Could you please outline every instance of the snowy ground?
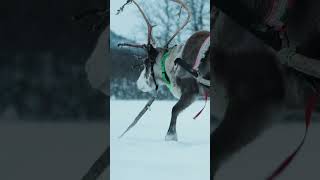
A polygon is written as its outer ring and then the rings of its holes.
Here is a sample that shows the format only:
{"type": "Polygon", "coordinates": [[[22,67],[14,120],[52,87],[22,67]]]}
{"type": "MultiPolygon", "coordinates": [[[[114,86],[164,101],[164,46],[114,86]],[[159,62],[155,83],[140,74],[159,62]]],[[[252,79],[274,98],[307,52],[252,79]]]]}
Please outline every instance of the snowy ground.
{"type": "Polygon", "coordinates": [[[146,103],[146,101],[111,101],[110,107],[111,119],[110,133],[111,153],[110,180],[150,180],[177,180],[181,179],[186,180],[209,180],[210,174],[210,101],[207,102],[207,107],[196,121],[191,118],[204,106],[204,101],[199,101],[195,103],[181,114],[178,118],[177,124],[178,142],[168,142],[164,141],[167,130],[169,126],[171,110],[176,101],[155,101],[151,107],[151,111],[147,111],[145,115],[136,126],[127,133],[121,140],[117,138],[128,126],[146,103]]]}
{"type": "MultiPolygon", "coordinates": [[[[39,123],[11,122],[0,122],[0,180],[80,180],[87,170],[108,145],[108,129],[106,123],[39,123]]],[[[106,173],[98,180],[107,179],[109,174],[106,173]]]]}

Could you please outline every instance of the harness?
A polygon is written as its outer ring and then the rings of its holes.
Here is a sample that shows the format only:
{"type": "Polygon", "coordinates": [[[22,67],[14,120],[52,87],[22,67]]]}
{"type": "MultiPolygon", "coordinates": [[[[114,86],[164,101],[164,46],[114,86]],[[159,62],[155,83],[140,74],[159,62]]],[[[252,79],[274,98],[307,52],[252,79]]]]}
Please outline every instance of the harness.
{"type": "MultiPolygon", "coordinates": [[[[181,56],[181,53],[179,53],[179,54],[174,61],[174,65],[178,64],[179,65],[185,70],[190,73],[193,77],[195,77],[198,82],[205,86],[210,87],[210,80],[207,80],[200,76],[198,70],[199,66],[201,63],[202,59],[206,58],[205,57],[206,52],[209,50],[210,46],[210,36],[208,36],[205,40],[201,46],[199,50],[196,58],[194,62],[193,66],[192,66],[184,61],[181,56]]],[[[171,89],[172,87],[172,85],[169,77],[166,71],[166,62],[171,52],[170,49],[163,54],[160,61],[161,69],[161,77],[163,81],[167,86],[167,87],[171,89]]]]}
{"type": "MultiPolygon", "coordinates": [[[[200,63],[201,65],[201,60],[205,58],[205,53],[209,50],[210,44],[210,36],[208,36],[203,43],[200,48],[196,58],[194,62],[193,66],[192,66],[184,61],[185,60],[181,59],[181,55],[180,51],[178,54],[179,54],[174,61],[174,65],[178,64],[179,65],[185,70],[190,73],[193,77],[195,77],[197,81],[205,86],[210,87],[210,80],[206,80],[202,77],[199,75],[198,70],[200,63]]],[[[169,58],[167,57],[170,57],[171,49],[170,49],[163,54],[160,60],[161,70],[161,76],[162,80],[170,90],[171,92],[173,89],[172,82],[171,82],[166,70],[166,62],[169,58]]],[[[204,93],[204,97],[205,103],[201,110],[192,118],[195,119],[202,113],[206,106],[209,95],[209,94],[208,90],[204,93]]],[[[182,53],[183,49],[181,49],[182,53]]]]}
{"type": "Polygon", "coordinates": [[[205,54],[207,50],[208,52],[210,45],[210,36],[208,36],[205,40],[201,46],[196,59],[193,65],[192,69],[197,71],[199,67],[200,63],[201,65],[201,60],[205,58],[205,54]]]}
{"type": "Polygon", "coordinates": [[[168,51],[166,51],[161,58],[161,62],[160,60],[161,66],[161,76],[163,81],[167,86],[170,89],[172,89],[171,81],[170,81],[169,77],[166,72],[166,70],[165,63],[168,58],[170,54],[170,50],[168,51]]]}

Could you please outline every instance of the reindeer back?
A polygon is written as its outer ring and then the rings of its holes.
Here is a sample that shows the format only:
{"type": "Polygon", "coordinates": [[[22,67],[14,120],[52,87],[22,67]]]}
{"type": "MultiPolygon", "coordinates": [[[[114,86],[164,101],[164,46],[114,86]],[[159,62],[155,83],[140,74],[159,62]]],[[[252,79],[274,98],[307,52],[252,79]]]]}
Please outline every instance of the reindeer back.
{"type": "MultiPolygon", "coordinates": [[[[210,32],[206,31],[200,31],[195,33],[187,40],[182,55],[182,59],[188,63],[188,64],[192,65],[194,64],[196,60],[201,47],[206,39],[210,36],[210,32]]],[[[205,59],[203,60],[198,68],[199,68],[199,74],[208,79],[210,79],[210,62],[209,49],[206,53],[205,59]]]]}

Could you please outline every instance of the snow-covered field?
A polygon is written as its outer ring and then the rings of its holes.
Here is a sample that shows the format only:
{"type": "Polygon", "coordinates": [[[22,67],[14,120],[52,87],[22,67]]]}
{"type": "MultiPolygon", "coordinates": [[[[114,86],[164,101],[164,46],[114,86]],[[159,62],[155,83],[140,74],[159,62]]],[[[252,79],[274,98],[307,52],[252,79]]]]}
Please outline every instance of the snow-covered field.
{"type": "Polygon", "coordinates": [[[176,101],[155,101],[150,110],[143,117],[136,126],[120,139],[118,137],[129,125],[144,106],[147,101],[111,101],[110,108],[111,153],[110,179],[113,180],[177,180],[208,180],[210,177],[210,103],[209,100],[205,109],[197,119],[193,121],[193,117],[202,107],[205,101],[197,101],[190,107],[181,113],[177,121],[178,142],[168,142],[164,140],[170,123],[171,109],[176,101]]]}

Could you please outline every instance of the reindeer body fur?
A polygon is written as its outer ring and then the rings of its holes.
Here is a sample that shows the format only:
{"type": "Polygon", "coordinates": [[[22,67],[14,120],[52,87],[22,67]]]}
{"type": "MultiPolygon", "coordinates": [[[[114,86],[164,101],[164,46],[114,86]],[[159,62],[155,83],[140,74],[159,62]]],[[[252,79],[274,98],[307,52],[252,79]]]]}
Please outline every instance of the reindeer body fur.
{"type": "MultiPolygon", "coordinates": [[[[198,54],[200,50],[201,46],[204,42],[206,38],[210,35],[208,31],[200,31],[195,33],[187,40],[186,44],[178,45],[174,47],[170,50],[170,54],[165,64],[167,74],[171,82],[171,87],[168,88],[174,96],[179,99],[182,95],[181,86],[181,79],[194,79],[191,74],[187,72],[187,71],[177,64],[174,63],[177,58],[182,58],[186,63],[190,65],[194,64],[198,54]]],[[[210,57],[208,53],[205,60],[204,58],[198,67],[200,75],[205,78],[210,79],[209,74],[210,76],[210,57]]],[[[203,87],[200,83],[196,82],[199,95],[203,95],[208,89],[203,87]]],[[[163,53],[158,56],[158,58],[161,58],[156,61],[160,61],[163,53]]],[[[158,84],[163,84],[162,80],[158,84]]],[[[156,68],[160,69],[158,66],[156,68]]],[[[157,74],[159,76],[161,75],[157,74]]]]}
{"type": "MultiPolygon", "coordinates": [[[[186,44],[180,45],[175,46],[169,50],[170,56],[169,54],[168,60],[165,61],[166,72],[170,80],[171,84],[170,91],[175,97],[179,99],[176,105],[173,107],[172,112],[170,124],[166,138],[166,140],[177,140],[176,125],[176,121],[179,114],[182,111],[190,105],[195,101],[197,96],[202,95],[207,91],[209,91],[209,88],[201,84],[188,72],[184,69],[178,65],[175,65],[174,61],[178,58],[182,58],[185,62],[191,65],[193,64],[198,54],[201,47],[205,40],[210,34],[209,32],[205,31],[200,31],[195,33],[187,40],[186,44]]],[[[141,73],[137,82],[138,88],[144,91],[148,91],[153,90],[155,86],[151,76],[146,75],[146,69],[141,73]]],[[[156,59],[156,62],[153,67],[154,68],[155,80],[158,85],[166,85],[162,78],[161,61],[164,51],[160,51],[156,59]]],[[[199,72],[204,78],[208,78],[210,74],[210,57],[208,52],[206,52],[206,55],[199,66],[199,72]]]]}
{"type": "MultiPolygon", "coordinates": [[[[182,111],[194,102],[197,96],[203,96],[206,91],[209,91],[209,88],[201,84],[192,76],[185,70],[179,66],[178,67],[177,71],[171,74],[171,76],[176,85],[175,86],[179,91],[181,95],[180,96],[178,101],[172,110],[171,122],[167,133],[166,140],[177,140],[176,125],[176,121],[179,114],[182,111]]],[[[182,59],[187,63],[191,65],[193,64],[198,54],[201,47],[205,40],[211,33],[204,31],[199,31],[201,32],[194,33],[187,41],[184,47],[182,55],[182,59]]],[[[199,74],[203,76],[204,78],[208,78],[210,73],[210,57],[208,51],[205,57],[199,66],[199,74]]]]}
{"type": "MultiPolygon", "coordinates": [[[[268,127],[281,119],[285,119],[288,115],[298,111],[302,112],[306,103],[306,98],[312,93],[312,89],[306,84],[306,79],[301,77],[299,73],[281,65],[280,61],[277,56],[276,52],[265,45],[258,39],[236,23],[226,15],[220,12],[215,22],[213,34],[214,39],[212,53],[212,62],[211,66],[212,70],[212,80],[214,84],[211,94],[214,100],[211,111],[212,119],[220,122],[219,126],[215,129],[211,135],[211,151],[214,153],[211,155],[212,169],[211,175],[214,177],[220,167],[237,152],[255,140],[268,127]]],[[[320,14],[316,11],[311,12],[307,11],[304,17],[300,16],[298,17],[304,20],[296,21],[293,19],[289,19],[289,38],[292,43],[308,44],[307,40],[313,38],[312,36],[316,34],[319,38],[320,28],[314,28],[319,27],[320,21],[313,21],[319,18],[320,14]],[[309,25],[310,21],[318,23],[309,25]]],[[[247,4],[257,4],[262,3],[265,1],[251,0],[242,0],[247,4]]],[[[261,12],[254,8],[252,9],[256,12],[261,12]]],[[[318,2],[317,7],[320,7],[318,2]]]]}
{"type": "Polygon", "coordinates": [[[202,48],[202,44],[207,44],[205,40],[209,37],[210,33],[206,31],[195,32],[188,40],[185,45],[176,46],[172,48],[168,48],[172,41],[190,21],[192,14],[187,5],[181,0],[171,0],[180,5],[180,7],[186,11],[188,15],[186,19],[178,29],[173,34],[163,48],[159,48],[155,47],[155,43],[152,34],[153,25],[152,25],[140,6],[135,0],[129,0],[118,10],[118,14],[123,11],[124,7],[132,2],[136,6],[147,24],[148,35],[147,44],[141,45],[136,45],[124,43],[118,46],[127,46],[131,47],[142,48],[146,50],[147,56],[144,60],[144,68],[137,81],[138,90],[139,89],[145,92],[149,92],[154,90],[158,90],[158,86],[161,85],[169,84],[170,90],[173,95],[179,99],[177,103],[174,106],[172,110],[170,125],[167,133],[166,140],[177,140],[176,125],[176,121],[179,113],[192,104],[198,95],[209,90],[207,81],[210,80],[210,62],[209,49],[203,51],[207,51],[202,53],[202,50],[207,48],[202,48]],[[175,60],[182,57],[186,64],[192,65],[194,61],[200,59],[196,57],[200,51],[201,57],[201,62],[196,70],[199,71],[197,78],[193,77],[189,72],[175,65],[175,60]],[[163,55],[169,53],[169,60],[165,60],[165,73],[161,66],[163,55]],[[199,83],[200,81],[208,86],[205,86],[199,83]],[[167,74],[166,75],[163,81],[163,74],[167,74]],[[205,80],[206,77],[209,80],[205,80]],[[170,80],[170,83],[166,82],[170,80]]]}

